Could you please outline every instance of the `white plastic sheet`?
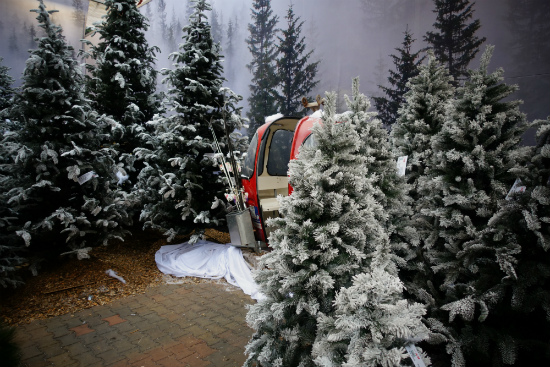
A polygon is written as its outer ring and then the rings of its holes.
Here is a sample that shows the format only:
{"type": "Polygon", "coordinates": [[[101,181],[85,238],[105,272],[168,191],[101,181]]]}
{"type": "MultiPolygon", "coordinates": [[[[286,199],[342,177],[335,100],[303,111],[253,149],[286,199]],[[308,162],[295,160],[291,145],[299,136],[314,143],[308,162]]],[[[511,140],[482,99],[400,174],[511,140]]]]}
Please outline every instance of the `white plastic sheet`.
{"type": "Polygon", "coordinates": [[[252,277],[251,272],[244,259],[240,249],[230,245],[224,245],[202,240],[193,245],[186,243],[162,246],[155,254],[155,260],[160,271],[164,273],[178,277],[190,276],[213,279],[218,279],[225,278],[227,282],[240,288],[254,299],[260,300],[265,297],[258,291],[257,286],[252,277]]]}

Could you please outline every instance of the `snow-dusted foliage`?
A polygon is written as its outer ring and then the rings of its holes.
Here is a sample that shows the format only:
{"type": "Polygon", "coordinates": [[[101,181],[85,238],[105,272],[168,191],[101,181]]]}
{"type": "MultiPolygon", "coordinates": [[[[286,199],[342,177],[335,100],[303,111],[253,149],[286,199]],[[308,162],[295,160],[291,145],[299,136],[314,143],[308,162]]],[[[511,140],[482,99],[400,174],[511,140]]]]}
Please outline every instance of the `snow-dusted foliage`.
{"type": "Polygon", "coordinates": [[[500,338],[490,332],[484,333],[484,325],[506,322],[497,315],[491,317],[491,309],[498,306],[499,293],[493,289],[500,281],[500,276],[493,280],[489,275],[499,264],[497,248],[485,245],[478,240],[481,233],[486,230],[489,219],[498,211],[498,202],[504,199],[519,174],[526,171],[523,167],[529,149],[517,147],[527,126],[524,115],[519,110],[520,100],[504,100],[517,88],[503,83],[502,68],[490,74],[488,70],[493,48],[489,46],[482,56],[479,69],[470,71],[470,77],[457,92],[458,98],[451,104],[447,105],[445,120],[440,132],[431,141],[432,152],[425,175],[418,178],[418,209],[417,216],[424,225],[421,229],[423,242],[421,259],[425,264],[426,274],[419,274],[416,285],[424,291],[415,294],[429,303],[429,322],[433,332],[432,341],[447,341],[447,352],[451,354],[453,366],[487,365],[492,361],[500,360],[505,363],[509,362],[506,337],[500,338]]]}
{"type": "Polygon", "coordinates": [[[184,36],[178,52],[173,53],[174,69],[165,71],[166,80],[169,86],[169,98],[172,113],[167,116],[157,116],[148,124],[152,130],[151,134],[143,128],[140,135],[145,145],[134,152],[138,159],[143,159],[145,166],[141,171],[133,195],[142,202],[143,208],[141,215],[146,227],[164,230],[170,241],[176,234],[186,234],[195,229],[198,236],[206,226],[218,225],[225,215],[225,205],[220,201],[226,188],[216,163],[209,155],[215,151],[214,140],[209,124],[213,129],[222,149],[227,152],[227,143],[223,122],[224,118],[230,132],[242,127],[240,112],[236,105],[241,98],[230,90],[222,87],[223,79],[219,44],[213,42],[208,21],[205,13],[212,8],[205,0],[197,0],[188,26],[184,27],[184,36]]]}
{"type": "MultiPolygon", "coordinates": [[[[16,267],[25,261],[21,253],[24,247],[16,233],[21,224],[17,212],[8,204],[9,198],[8,191],[13,187],[18,186],[21,182],[18,176],[15,167],[11,164],[11,159],[7,145],[2,137],[2,144],[0,144],[0,285],[4,287],[9,285],[16,286],[19,284],[19,280],[14,274],[16,267]]],[[[0,130],[3,134],[7,132],[11,129],[11,125],[0,119],[0,130]]]]}
{"type": "MultiPolygon", "coordinates": [[[[128,183],[135,183],[137,172],[144,167],[137,164],[134,168],[135,158],[132,154],[134,149],[142,145],[138,137],[139,128],[161,111],[161,95],[156,95],[157,72],[155,68],[155,53],[160,50],[156,47],[149,47],[145,34],[148,28],[146,19],[137,8],[135,0],[105,0],[107,14],[103,22],[96,24],[95,32],[100,36],[99,42],[95,45],[88,41],[91,48],[89,55],[93,58],[93,62],[86,65],[88,70],[87,85],[87,93],[92,103],[92,107],[101,114],[107,114],[120,124],[110,131],[111,144],[120,154],[119,159],[130,179],[128,183]]],[[[122,185],[126,189],[132,185],[122,185]]]]}
{"type": "Polygon", "coordinates": [[[445,68],[438,63],[433,55],[430,55],[427,64],[419,67],[420,71],[418,75],[410,79],[408,85],[410,89],[405,96],[405,104],[400,108],[398,121],[392,128],[391,135],[392,143],[396,156],[408,156],[406,170],[406,179],[410,186],[412,199],[417,200],[417,178],[425,173],[428,161],[432,155],[431,142],[432,137],[440,131],[443,124],[446,105],[454,95],[454,89],[451,84],[452,79],[445,68]]]}
{"type": "MultiPolygon", "coordinates": [[[[550,174],[550,120],[538,121],[537,143],[530,163],[516,172],[521,179],[520,188],[516,193],[512,193],[505,199],[500,199],[498,210],[491,218],[486,229],[475,244],[479,249],[477,259],[484,264],[472,280],[472,285],[477,290],[472,300],[482,299],[488,306],[480,316],[485,321],[476,324],[467,332],[461,330],[472,342],[487,346],[487,360],[498,360],[505,364],[526,365],[546,365],[550,363],[550,352],[548,344],[544,342],[550,339],[550,241],[550,190],[547,185],[550,174]]],[[[457,314],[454,303],[448,309],[457,314]]]]}
{"type": "Polygon", "coordinates": [[[93,106],[98,112],[107,114],[126,127],[135,123],[143,125],[148,121],[159,111],[160,103],[159,97],[155,93],[156,86],[155,53],[159,48],[149,46],[145,36],[148,26],[146,19],[137,8],[135,0],[105,0],[107,15],[103,22],[96,25],[96,31],[100,36],[100,41],[95,45],[88,41],[91,47],[90,54],[94,58],[94,63],[86,65],[90,75],[87,87],[93,106]]]}
{"type": "Polygon", "coordinates": [[[361,139],[354,126],[348,122],[336,123],[334,112],[335,108],[335,94],[329,94],[322,126],[317,125],[312,128],[318,143],[316,147],[302,148],[298,159],[289,163],[290,182],[294,189],[293,194],[280,200],[282,218],[273,219],[268,225],[276,227],[269,240],[273,251],[263,256],[260,261],[266,268],[256,273],[256,280],[267,299],[251,307],[246,320],[256,331],[246,349],[248,356],[246,365],[273,366],[314,366],[313,344],[319,342],[337,349],[342,345],[332,345],[325,334],[319,334],[317,326],[321,318],[332,317],[336,311],[335,299],[342,288],[352,286],[355,275],[365,272],[369,272],[373,257],[378,258],[381,272],[388,261],[389,239],[383,224],[387,219],[387,214],[373,196],[372,178],[368,176],[367,157],[361,154],[361,139]]]}
{"type": "Polygon", "coordinates": [[[73,57],[73,50],[65,41],[60,27],[53,24],[44,3],[40,0],[37,19],[45,35],[38,39],[38,48],[32,51],[25,68],[21,90],[15,99],[14,106],[10,111],[10,118],[17,122],[19,129],[5,132],[2,144],[11,161],[3,168],[10,171],[10,181],[7,200],[10,210],[16,211],[20,227],[15,232],[27,246],[32,242],[37,249],[41,246],[50,250],[66,244],[74,250],[82,250],[96,244],[106,244],[110,239],[121,238],[125,231],[119,225],[127,220],[126,212],[118,202],[117,192],[113,190],[116,166],[114,160],[116,154],[112,149],[101,146],[106,138],[101,132],[106,124],[113,121],[99,118],[82,94],[83,79],[78,63],[73,57]]]}
{"type": "MultiPolygon", "coordinates": [[[[334,316],[319,315],[318,328],[321,335],[314,345],[313,350],[316,365],[324,367],[355,366],[409,366],[411,362],[403,347],[406,344],[421,340],[427,335],[427,328],[420,322],[426,308],[418,303],[410,304],[403,297],[403,285],[397,276],[390,274],[376,263],[371,271],[353,276],[353,285],[340,291],[334,301],[335,311],[334,316]]],[[[423,355],[424,364],[429,365],[431,359],[423,355]]]]}
{"type": "Polygon", "coordinates": [[[396,158],[393,154],[389,140],[388,131],[384,128],[381,120],[377,118],[376,112],[369,111],[371,106],[370,102],[366,96],[359,91],[359,78],[354,78],[352,85],[352,97],[345,96],[348,111],[336,117],[338,121],[349,122],[356,128],[361,140],[360,154],[366,157],[366,162],[368,169],[367,176],[372,180],[373,196],[388,214],[384,226],[390,237],[390,241],[393,249],[392,253],[400,256],[394,256],[392,260],[396,265],[402,267],[406,261],[414,256],[410,251],[411,244],[418,244],[416,232],[410,224],[409,218],[412,213],[410,198],[407,194],[407,188],[404,178],[397,175],[396,158]]]}

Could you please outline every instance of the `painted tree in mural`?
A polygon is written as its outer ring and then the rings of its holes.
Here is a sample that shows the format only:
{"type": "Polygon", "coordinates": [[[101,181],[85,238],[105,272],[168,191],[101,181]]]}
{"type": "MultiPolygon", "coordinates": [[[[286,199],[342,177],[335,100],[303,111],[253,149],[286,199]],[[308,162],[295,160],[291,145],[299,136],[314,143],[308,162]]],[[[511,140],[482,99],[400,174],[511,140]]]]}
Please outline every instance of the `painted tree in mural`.
{"type": "Polygon", "coordinates": [[[405,94],[409,89],[406,84],[413,77],[419,74],[418,68],[424,60],[426,56],[420,57],[420,53],[424,50],[420,50],[415,53],[411,52],[411,47],[414,41],[411,34],[407,28],[401,48],[395,49],[400,53],[397,55],[391,55],[396,70],[389,70],[390,76],[388,77],[389,87],[379,85],[379,88],[383,91],[386,96],[378,97],[373,98],[379,117],[386,126],[390,126],[394,124],[398,117],[398,109],[405,103],[405,94]]]}
{"type": "MultiPolygon", "coordinates": [[[[184,27],[184,36],[178,52],[171,54],[175,68],[165,72],[169,88],[168,96],[172,111],[166,116],[158,116],[149,123],[152,133],[142,129],[141,137],[145,145],[135,151],[136,156],[144,161],[145,166],[141,171],[133,195],[142,202],[141,219],[146,227],[163,230],[170,241],[178,234],[186,234],[195,230],[192,242],[198,240],[206,227],[220,224],[224,219],[225,207],[222,201],[226,185],[219,174],[219,169],[210,154],[215,152],[213,134],[215,134],[222,148],[227,153],[227,143],[223,122],[225,118],[230,133],[242,127],[240,109],[235,106],[242,98],[223,86],[223,70],[219,44],[213,42],[206,14],[211,8],[205,0],[194,0],[194,10],[188,26],[184,27]]],[[[232,134],[232,139],[238,139],[236,134],[232,134]]]]}
{"type": "Polygon", "coordinates": [[[116,151],[104,145],[108,137],[102,133],[106,124],[117,124],[113,120],[102,118],[92,109],[83,94],[83,79],[78,62],[73,57],[73,48],[66,43],[61,27],[54,25],[42,0],[40,0],[37,19],[44,35],[39,41],[37,49],[32,51],[23,74],[23,84],[10,111],[10,118],[18,123],[20,129],[5,133],[3,148],[12,160],[9,165],[2,168],[11,172],[7,195],[9,207],[17,214],[18,223],[22,224],[15,232],[28,247],[32,243],[34,249],[56,251],[68,245],[79,258],[87,257],[87,253],[91,246],[108,243],[112,239],[121,239],[126,232],[121,226],[129,221],[116,190],[115,163],[116,151]]]}
{"type": "Polygon", "coordinates": [[[518,145],[527,127],[525,116],[519,109],[520,101],[505,99],[517,89],[502,82],[502,68],[490,74],[488,68],[494,47],[488,47],[482,56],[480,68],[470,71],[470,77],[457,92],[458,97],[446,112],[445,121],[438,134],[433,137],[429,170],[418,179],[418,216],[426,225],[420,229],[423,241],[420,258],[430,272],[428,282],[422,277],[415,286],[424,290],[423,300],[429,303],[427,323],[432,331],[432,340],[443,341],[454,366],[486,365],[496,360],[507,364],[513,359],[514,343],[502,324],[510,321],[501,313],[503,304],[501,289],[504,275],[499,269],[506,270],[506,262],[514,262],[509,255],[515,254],[505,239],[496,247],[480,243],[479,236],[487,230],[489,220],[499,209],[499,204],[506,196],[520,172],[524,172],[529,150],[518,145]]]}
{"type": "Polygon", "coordinates": [[[433,25],[436,30],[427,32],[424,39],[432,48],[437,59],[446,66],[450,74],[454,79],[455,85],[461,80],[468,76],[468,65],[478,52],[480,45],[486,41],[485,37],[479,38],[476,34],[481,25],[479,19],[467,23],[474,15],[473,3],[468,0],[434,0],[435,8],[433,12],[437,14],[436,21],[433,25]]]}
{"type": "Polygon", "coordinates": [[[548,114],[547,100],[548,96],[547,92],[550,88],[550,75],[548,71],[548,61],[550,57],[550,24],[546,21],[550,16],[550,2],[543,0],[526,0],[522,1],[506,0],[506,6],[507,10],[506,17],[508,32],[512,36],[507,48],[513,62],[513,69],[508,69],[509,76],[520,77],[515,79],[521,87],[518,97],[525,101],[524,110],[529,111],[530,118],[546,118],[548,114]]]}
{"type": "Polygon", "coordinates": [[[3,65],[2,64],[4,58],[0,57],[0,118],[1,116],[1,112],[12,105],[12,99],[14,92],[13,86],[14,80],[9,74],[9,68],[3,65]]]}
{"type": "Polygon", "coordinates": [[[252,80],[249,86],[251,93],[248,101],[250,108],[247,114],[249,121],[248,135],[252,138],[258,127],[264,123],[266,117],[273,115],[277,112],[275,97],[275,89],[277,84],[275,64],[277,49],[275,44],[276,28],[278,17],[274,15],[271,6],[271,0],[256,0],[253,2],[252,15],[252,23],[248,24],[249,36],[246,40],[248,48],[252,55],[252,61],[247,66],[248,70],[252,73],[252,80]]]}
{"type": "Polygon", "coordinates": [[[286,29],[281,30],[281,36],[278,36],[276,71],[278,85],[275,96],[276,100],[276,104],[279,112],[287,116],[298,116],[298,110],[302,108],[299,101],[304,97],[311,97],[310,94],[318,83],[319,81],[315,79],[317,74],[319,62],[309,62],[313,51],[306,52],[305,37],[301,37],[303,22],[295,14],[292,5],[288,9],[286,17],[287,25],[286,29]]]}

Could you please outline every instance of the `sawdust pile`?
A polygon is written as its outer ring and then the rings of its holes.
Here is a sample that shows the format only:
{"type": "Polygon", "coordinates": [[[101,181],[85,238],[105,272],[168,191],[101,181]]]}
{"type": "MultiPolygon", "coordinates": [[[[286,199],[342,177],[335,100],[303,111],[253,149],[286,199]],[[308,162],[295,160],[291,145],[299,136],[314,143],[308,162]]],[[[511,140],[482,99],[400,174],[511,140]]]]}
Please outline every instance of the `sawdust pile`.
{"type": "MultiPolygon", "coordinates": [[[[167,243],[163,236],[156,232],[147,231],[137,233],[121,242],[93,249],[90,253],[90,259],[78,260],[74,258],[60,257],[58,262],[41,271],[38,276],[25,278],[25,285],[15,289],[0,289],[0,316],[9,324],[13,325],[75,312],[98,305],[107,304],[117,299],[133,295],[144,293],[147,287],[154,286],[166,281],[166,277],[158,270],[154,258],[155,252],[167,243]],[[105,273],[110,269],[125,280],[126,284],[105,273]]],[[[230,238],[228,233],[211,229],[206,231],[206,240],[219,243],[230,243],[230,238]]],[[[209,280],[198,278],[184,278],[178,282],[208,282],[209,280]]],[[[189,239],[183,236],[173,240],[172,244],[184,242],[189,239]]]]}

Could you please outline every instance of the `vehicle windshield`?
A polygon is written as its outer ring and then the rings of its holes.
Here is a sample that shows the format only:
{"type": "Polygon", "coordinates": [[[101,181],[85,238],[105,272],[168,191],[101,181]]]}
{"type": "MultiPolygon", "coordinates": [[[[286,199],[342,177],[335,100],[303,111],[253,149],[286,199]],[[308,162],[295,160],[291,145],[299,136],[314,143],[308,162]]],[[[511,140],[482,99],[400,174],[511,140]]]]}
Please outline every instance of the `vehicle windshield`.
{"type": "Polygon", "coordinates": [[[245,159],[243,166],[241,170],[241,177],[248,179],[250,179],[254,172],[254,168],[255,158],[258,140],[258,133],[256,132],[251,141],[245,159]]]}

